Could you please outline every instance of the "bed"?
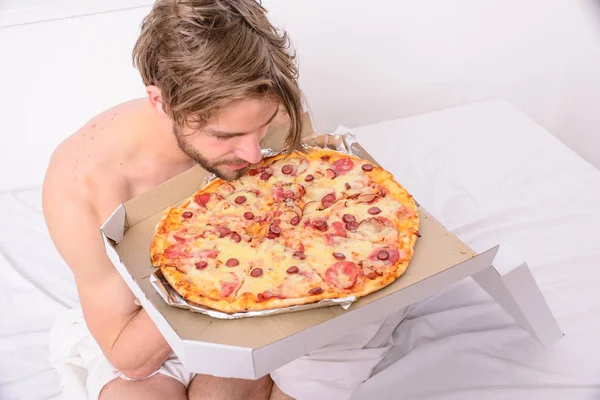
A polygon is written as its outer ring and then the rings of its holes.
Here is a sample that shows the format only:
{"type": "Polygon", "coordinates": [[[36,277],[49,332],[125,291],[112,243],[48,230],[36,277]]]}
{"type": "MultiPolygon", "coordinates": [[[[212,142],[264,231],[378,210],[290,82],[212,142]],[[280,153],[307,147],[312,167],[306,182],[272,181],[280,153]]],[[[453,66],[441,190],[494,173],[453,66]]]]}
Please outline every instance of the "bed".
{"type": "MultiPolygon", "coordinates": [[[[579,157],[515,107],[503,101],[493,100],[352,129],[364,147],[402,182],[426,209],[476,251],[509,241],[519,247],[566,336],[559,343],[547,350],[522,330],[470,277],[415,305],[394,334],[394,344],[383,361],[353,396],[353,400],[382,399],[562,399],[600,399],[600,261],[600,172],[579,157]]],[[[41,213],[40,188],[0,194],[0,399],[62,399],[60,382],[50,360],[47,345],[48,333],[54,318],[76,303],[77,297],[71,273],[53,248],[41,213]]]]}

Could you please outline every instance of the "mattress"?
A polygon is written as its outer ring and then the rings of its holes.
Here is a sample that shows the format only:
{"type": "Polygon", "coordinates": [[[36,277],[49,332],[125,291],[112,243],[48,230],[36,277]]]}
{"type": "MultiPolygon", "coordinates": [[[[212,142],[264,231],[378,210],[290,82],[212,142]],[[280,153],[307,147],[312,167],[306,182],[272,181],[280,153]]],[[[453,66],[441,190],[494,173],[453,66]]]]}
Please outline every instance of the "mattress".
{"type": "MultiPolygon", "coordinates": [[[[565,335],[559,343],[548,349],[544,348],[523,330],[484,292],[469,278],[413,306],[408,316],[394,332],[394,343],[386,357],[354,395],[353,400],[380,399],[553,399],[600,399],[600,350],[596,338],[600,337],[600,243],[596,231],[600,224],[600,173],[513,106],[501,101],[488,101],[399,120],[384,122],[352,129],[364,147],[397,177],[424,207],[475,250],[484,250],[497,244],[512,242],[521,250],[565,335]]],[[[69,270],[52,246],[41,212],[40,189],[0,194],[0,399],[60,399],[60,383],[49,359],[48,333],[55,317],[77,303],[76,290],[69,270]]]]}

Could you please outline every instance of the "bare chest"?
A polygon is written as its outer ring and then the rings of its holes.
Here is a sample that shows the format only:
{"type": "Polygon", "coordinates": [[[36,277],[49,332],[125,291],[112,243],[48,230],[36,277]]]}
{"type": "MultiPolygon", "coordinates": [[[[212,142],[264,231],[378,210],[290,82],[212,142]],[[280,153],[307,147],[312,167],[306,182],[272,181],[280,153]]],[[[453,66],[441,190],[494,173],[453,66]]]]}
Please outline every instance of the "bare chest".
{"type": "Polygon", "coordinates": [[[96,178],[93,187],[93,204],[97,214],[103,222],[115,211],[115,209],[120,205],[147,192],[181,172],[186,169],[169,169],[169,173],[154,173],[148,170],[146,174],[141,175],[137,172],[128,175],[122,171],[108,175],[96,178]]]}

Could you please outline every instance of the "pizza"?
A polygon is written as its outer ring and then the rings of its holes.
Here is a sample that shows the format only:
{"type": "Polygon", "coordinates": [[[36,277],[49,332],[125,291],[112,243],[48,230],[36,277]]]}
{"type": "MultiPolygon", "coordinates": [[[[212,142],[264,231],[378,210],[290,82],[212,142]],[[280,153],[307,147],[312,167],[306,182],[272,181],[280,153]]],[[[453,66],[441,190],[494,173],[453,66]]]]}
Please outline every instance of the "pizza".
{"type": "Polygon", "coordinates": [[[413,197],[384,169],[358,157],[331,150],[310,147],[304,152],[297,152],[270,157],[251,167],[246,175],[234,181],[215,179],[178,205],[167,209],[157,225],[150,248],[150,258],[153,266],[158,267],[171,286],[187,301],[227,313],[253,311],[287,307],[354,295],[359,298],[389,285],[405,272],[412,257],[419,232],[419,214],[413,197]]]}

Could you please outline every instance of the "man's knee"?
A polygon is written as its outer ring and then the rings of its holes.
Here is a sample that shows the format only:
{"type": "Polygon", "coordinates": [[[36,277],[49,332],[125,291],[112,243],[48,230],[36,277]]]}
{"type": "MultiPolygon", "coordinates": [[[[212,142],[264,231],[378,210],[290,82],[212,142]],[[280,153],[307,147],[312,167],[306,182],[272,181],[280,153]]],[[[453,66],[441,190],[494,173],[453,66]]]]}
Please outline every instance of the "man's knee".
{"type": "Polygon", "coordinates": [[[190,400],[265,400],[269,399],[271,388],[273,383],[269,375],[257,380],[249,380],[233,378],[223,378],[206,375],[197,375],[190,384],[188,391],[188,396],[190,400]]]}
{"type": "Polygon", "coordinates": [[[114,379],[104,386],[100,393],[99,400],[119,400],[123,399],[132,400],[160,400],[164,399],[183,400],[187,400],[186,389],[182,383],[175,379],[159,373],[148,378],[137,381],[131,381],[119,378],[114,379]]]}

